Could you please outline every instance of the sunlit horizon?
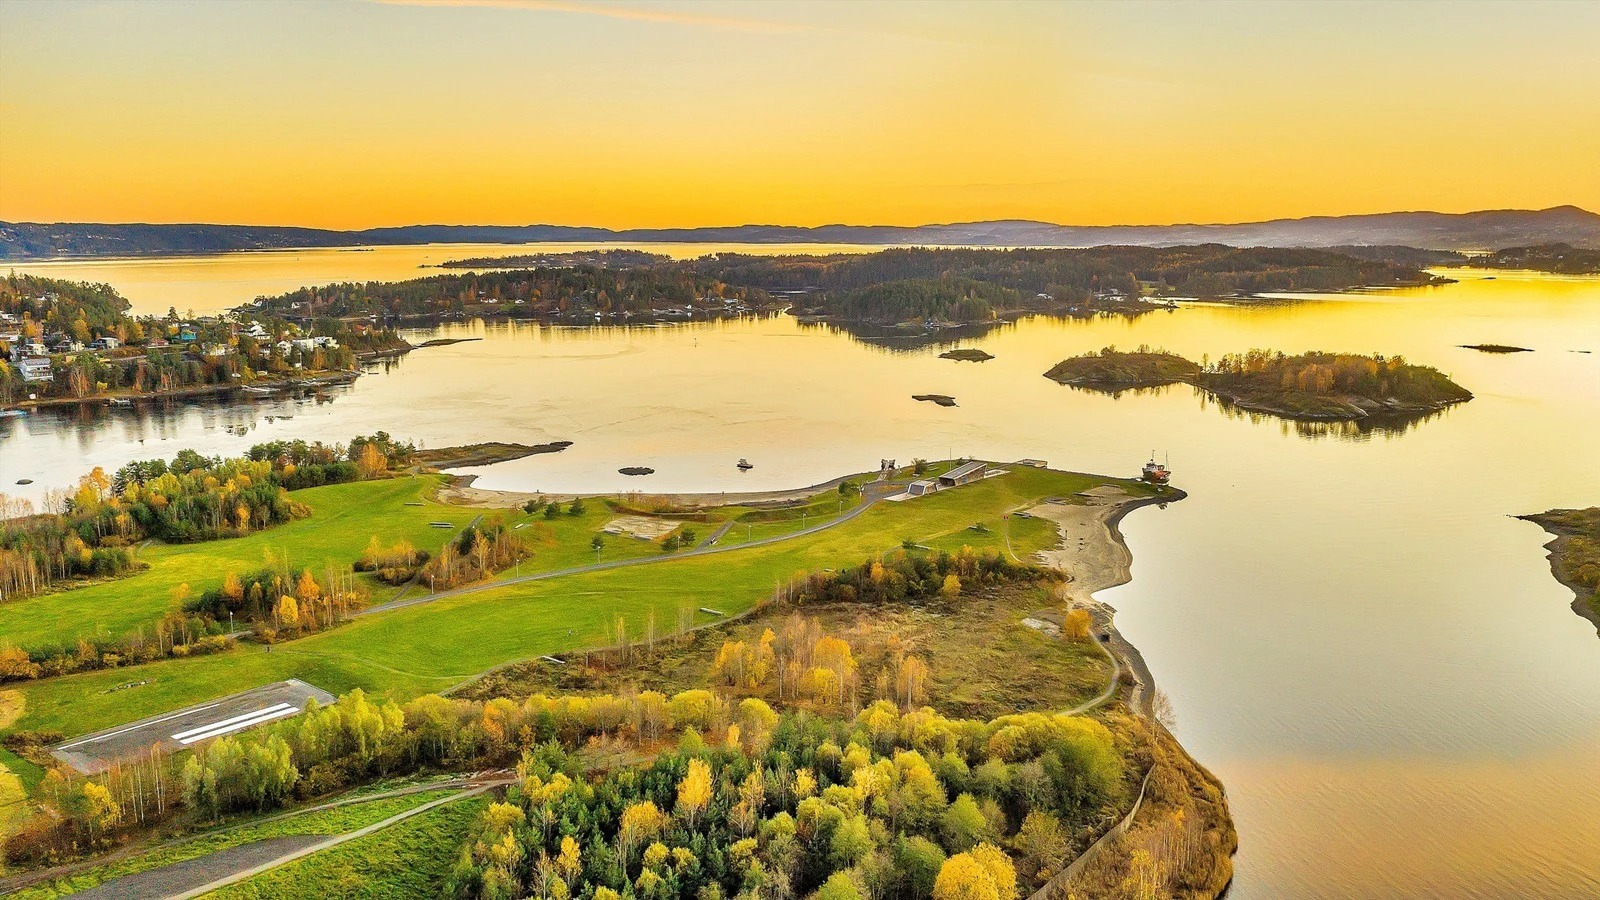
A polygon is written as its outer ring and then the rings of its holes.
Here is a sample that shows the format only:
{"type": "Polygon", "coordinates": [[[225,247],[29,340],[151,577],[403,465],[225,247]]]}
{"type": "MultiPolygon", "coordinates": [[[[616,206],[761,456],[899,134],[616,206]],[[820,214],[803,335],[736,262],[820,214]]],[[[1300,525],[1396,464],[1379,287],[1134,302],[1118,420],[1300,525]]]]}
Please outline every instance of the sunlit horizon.
{"type": "Polygon", "coordinates": [[[851,224],[904,226],[1017,218],[1069,225],[1228,223],[1415,210],[1448,212],[1571,205],[1600,210],[1600,60],[1589,45],[1600,30],[1600,5],[1539,3],[1453,7],[1417,4],[878,4],[581,3],[522,0],[352,0],[305,4],[96,2],[0,6],[0,220],[36,222],[220,223],[353,229],[420,224],[554,224],[616,228],[851,224]]]}

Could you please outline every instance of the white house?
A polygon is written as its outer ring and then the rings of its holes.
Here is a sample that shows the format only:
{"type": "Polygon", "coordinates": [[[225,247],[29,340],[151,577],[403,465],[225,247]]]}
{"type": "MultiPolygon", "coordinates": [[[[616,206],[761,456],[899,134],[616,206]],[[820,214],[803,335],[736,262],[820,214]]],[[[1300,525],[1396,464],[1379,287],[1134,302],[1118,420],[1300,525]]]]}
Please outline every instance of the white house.
{"type": "Polygon", "coordinates": [[[27,357],[42,357],[48,352],[44,344],[36,339],[25,339],[12,344],[12,361],[19,362],[27,357]]]}
{"type": "Polygon", "coordinates": [[[20,360],[17,364],[21,375],[25,382],[53,382],[53,375],[49,358],[42,357],[27,357],[20,360]]]}
{"type": "Polygon", "coordinates": [[[105,336],[92,341],[88,348],[95,350],[112,350],[116,349],[120,346],[120,342],[116,337],[110,336],[105,336]]]}

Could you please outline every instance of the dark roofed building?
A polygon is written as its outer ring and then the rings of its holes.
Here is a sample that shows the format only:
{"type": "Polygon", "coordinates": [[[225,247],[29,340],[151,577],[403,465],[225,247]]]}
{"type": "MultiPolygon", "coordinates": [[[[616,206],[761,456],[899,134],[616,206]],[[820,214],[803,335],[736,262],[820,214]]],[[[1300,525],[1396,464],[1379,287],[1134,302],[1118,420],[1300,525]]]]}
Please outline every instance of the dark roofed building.
{"type": "Polygon", "coordinates": [[[954,487],[982,480],[986,469],[986,463],[979,461],[973,461],[961,465],[938,477],[939,484],[943,487],[954,487]]]}

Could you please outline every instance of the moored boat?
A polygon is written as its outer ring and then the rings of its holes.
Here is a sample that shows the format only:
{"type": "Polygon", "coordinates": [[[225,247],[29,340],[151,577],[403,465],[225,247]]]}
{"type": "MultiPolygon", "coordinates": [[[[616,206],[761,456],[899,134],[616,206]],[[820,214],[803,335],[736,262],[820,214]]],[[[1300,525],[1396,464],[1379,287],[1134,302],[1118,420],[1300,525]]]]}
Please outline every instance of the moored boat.
{"type": "Polygon", "coordinates": [[[1141,478],[1148,483],[1157,484],[1168,484],[1171,474],[1166,465],[1156,462],[1153,453],[1151,459],[1144,465],[1141,478]]]}

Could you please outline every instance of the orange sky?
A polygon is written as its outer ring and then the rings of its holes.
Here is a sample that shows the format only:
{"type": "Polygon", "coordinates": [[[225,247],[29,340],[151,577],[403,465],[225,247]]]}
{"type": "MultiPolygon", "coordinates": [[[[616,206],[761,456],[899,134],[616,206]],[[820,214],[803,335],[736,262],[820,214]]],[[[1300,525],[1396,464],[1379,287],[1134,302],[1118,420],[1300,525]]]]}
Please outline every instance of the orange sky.
{"type": "Polygon", "coordinates": [[[733,224],[918,223],[1016,217],[1079,224],[1239,221],[1319,214],[1600,204],[1600,4],[879,4],[576,3],[535,0],[338,1],[318,3],[0,3],[0,220],[206,222],[358,227],[426,222],[591,224],[618,227],[733,224]]]}

